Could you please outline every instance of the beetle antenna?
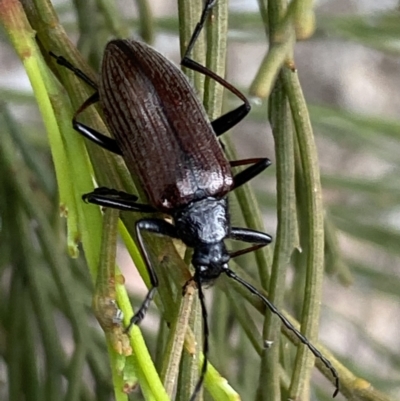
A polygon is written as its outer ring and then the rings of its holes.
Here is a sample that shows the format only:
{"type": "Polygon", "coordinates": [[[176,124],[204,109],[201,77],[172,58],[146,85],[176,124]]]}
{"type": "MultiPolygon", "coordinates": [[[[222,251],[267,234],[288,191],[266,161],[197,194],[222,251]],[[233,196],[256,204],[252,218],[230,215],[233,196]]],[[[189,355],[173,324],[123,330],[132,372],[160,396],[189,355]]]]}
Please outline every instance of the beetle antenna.
{"type": "Polygon", "coordinates": [[[203,291],[202,289],[200,277],[195,275],[194,279],[195,279],[198,289],[198,294],[200,302],[202,314],[203,324],[203,362],[201,371],[199,379],[196,385],[192,395],[189,401],[195,401],[196,398],[203,384],[205,376],[207,369],[208,361],[208,357],[209,343],[208,345],[209,330],[207,316],[207,311],[203,291]]]}
{"type": "Polygon", "coordinates": [[[57,64],[58,64],[66,68],[71,71],[79,78],[85,82],[94,89],[96,90],[98,89],[98,85],[81,70],[80,69],[75,67],[75,66],[62,56],[59,56],[50,51],[49,54],[52,57],[56,59],[57,64]]]}
{"type": "Polygon", "coordinates": [[[279,317],[279,318],[286,327],[295,334],[302,343],[307,346],[312,353],[316,358],[320,359],[325,366],[331,373],[334,379],[335,387],[336,387],[332,397],[336,397],[339,391],[339,377],[338,373],[329,360],[321,354],[321,353],[300,331],[296,329],[288,319],[264,296],[253,286],[238,276],[230,269],[223,270],[228,276],[241,284],[246,288],[253,294],[260,298],[269,309],[273,313],[279,317]]]}

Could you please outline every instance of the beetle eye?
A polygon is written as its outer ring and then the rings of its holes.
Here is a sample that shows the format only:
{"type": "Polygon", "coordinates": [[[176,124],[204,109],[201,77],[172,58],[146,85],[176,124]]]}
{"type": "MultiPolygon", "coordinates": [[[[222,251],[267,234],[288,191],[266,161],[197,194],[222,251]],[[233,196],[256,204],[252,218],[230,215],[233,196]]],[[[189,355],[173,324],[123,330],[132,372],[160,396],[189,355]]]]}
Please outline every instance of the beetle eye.
{"type": "Polygon", "coordinates": [[[208,266],[204,264],[200,264],[202,265],[198,265],[197,267],[200,273],[202,273],[208,270],[208,266]]]}

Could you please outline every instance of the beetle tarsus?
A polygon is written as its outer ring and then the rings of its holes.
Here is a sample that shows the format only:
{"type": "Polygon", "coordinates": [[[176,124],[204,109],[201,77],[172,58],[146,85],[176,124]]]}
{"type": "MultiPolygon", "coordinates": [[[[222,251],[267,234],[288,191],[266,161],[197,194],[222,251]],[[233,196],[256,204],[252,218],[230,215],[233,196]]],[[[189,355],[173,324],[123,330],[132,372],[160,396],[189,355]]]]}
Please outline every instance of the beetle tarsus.
{"type": "Polygon", "coordinates": [[[145,299],[140,307],[131,319],[129,324],[127,328],[126,327],[126,332],[129,332],[133,325],[139,325],[144,318],[147,312],[152,300],[154,297],[156,291],[156,287],[153,287],[148,293],[145,298],[145,299]]]}

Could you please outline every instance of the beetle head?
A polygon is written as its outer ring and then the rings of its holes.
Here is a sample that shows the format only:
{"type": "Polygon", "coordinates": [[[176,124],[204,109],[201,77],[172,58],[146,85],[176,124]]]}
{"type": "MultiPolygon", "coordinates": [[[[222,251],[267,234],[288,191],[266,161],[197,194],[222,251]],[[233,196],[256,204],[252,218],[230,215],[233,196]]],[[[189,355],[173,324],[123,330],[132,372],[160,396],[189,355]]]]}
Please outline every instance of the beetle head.
{"type": "Polygon", "coordinates": [[[201,283],[209,283],[216,279],[221,273],[228,269],[228,262],[230,258],[223,241],[211,244],[203,243],[195,247],[192,259],[192,263],[199,278],[201,283]]]}

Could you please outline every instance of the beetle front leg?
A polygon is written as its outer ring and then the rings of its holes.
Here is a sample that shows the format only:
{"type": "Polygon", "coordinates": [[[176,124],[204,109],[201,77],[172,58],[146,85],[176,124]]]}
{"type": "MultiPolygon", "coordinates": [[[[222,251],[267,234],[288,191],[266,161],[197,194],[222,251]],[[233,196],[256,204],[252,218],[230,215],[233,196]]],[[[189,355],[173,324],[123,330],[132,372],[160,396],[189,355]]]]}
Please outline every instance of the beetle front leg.
{"type": "Polygon", "coordinates": [[[141,231],[143,230],[158,234],[165,235],[172,238],[178,238],[175,227],[171,224],[161,219],[143,219],[136,222],[136,232],[140,251],[144,260],[147,271],[149,275],[151,286],[142,304],[132,318],[126,330],[129,331],[132,326],[140,323],[146,315],[147,311],[154,296],[159,283],[156,273],[152,265],[144,243],[141,231]]]}
{"type": "Polygon", "coordinates": [[[263,232],[250,229],[236,227],[232,227],[228,238],[239,241],[255,244],[247,248],[230,253],[230,257],[233,258],[243,255],[261,248],[268,245],[272,242],[272,238],[270,235],[263,232]]]}

